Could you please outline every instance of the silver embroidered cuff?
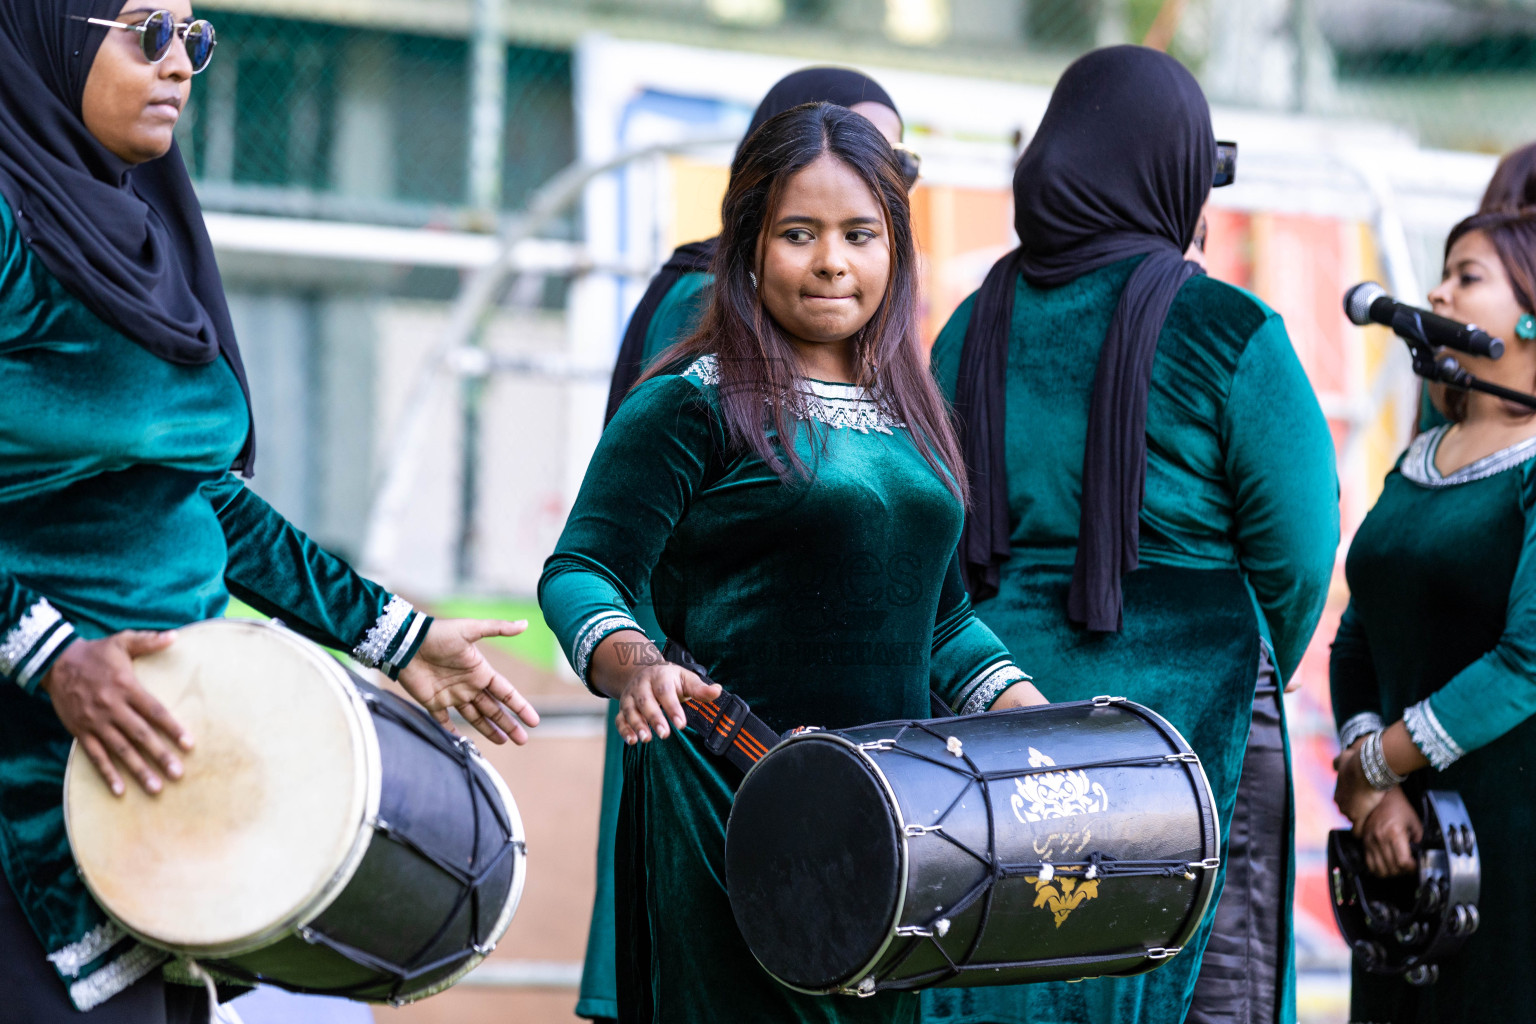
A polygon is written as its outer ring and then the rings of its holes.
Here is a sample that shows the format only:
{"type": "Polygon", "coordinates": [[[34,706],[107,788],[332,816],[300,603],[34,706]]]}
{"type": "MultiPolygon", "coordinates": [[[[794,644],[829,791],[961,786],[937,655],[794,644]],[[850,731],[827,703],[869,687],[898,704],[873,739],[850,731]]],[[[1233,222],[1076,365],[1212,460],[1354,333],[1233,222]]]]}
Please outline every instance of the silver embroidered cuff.
{"type": "Polygon", "coordinates": [[[1382,730],[1378,730],[1368,733],[1359,751],[1359,758],[1362,771],[1367,782],[1374,790],[1381,791],[1388,790],[1402,783],[1406,777],[1393,771],[1387,762],[1382,743],[1382,730]]]}
{"type": "Polygon", "coordinates": [[[82,979],[71,984],[69,990],[72,1001],[81,1012],[90,1010],[130,987],[169,959],[169,954],[140,943],[135,943],[128,951],[82,979]]]}
{"type": "Polygon", "coordinates": [[[1373,712],[1363,712],[1349,718],[1338,731],[1340,750],[1347,750],[1364,735],[1383,729],[1385,724],[1380,714],[1373,712]]]}
{"type": "Polygon", "coordinates": [[[424,624],[429,620],[429,616],[422,614],[416,614],[410,617],[410,623],[406,633],[394,650],[388,661],[380,667],[393,678],[401,667],[401,659],[411,650],[424,624]]]}
{"type": "Polygon", "coordinates": [[[1436,770],[1443,771],[1466,753],[1438,720],[1427,699],[1405,709],[1403,717],[1404,723],[1416,745],[1436,770]]]}
{"type": "Polygon", "coordinates": [[[390,600],[360,643],[351,652],[353,658],[359,663],[371,668],[382,667],[392,643],[414,611],[412,604],[397,596],[391,595],[390,600]]]}
{"type": "Polygon", "coordinates": [[[78,940],[46,956],[58,972],[69,977],[76,977],[84,967],[100,957],[125,937],[127,933],[114,922],[106,921],[91,930],[78,940]]]}
{"type": "Polygon", "coordinates": [[[957,713],[963,715],[977,714],[986,711],[990,706],[1007,688],[1021,681],[1027,681],[1032,678],[1011,662],[999,662],[986,667],[967,695],[957,713]]]}
{"type": "Polygon", "coordinates": [[[0,675],[10,675],[18,685],[25,688],[30,685],[40,670],[60,647],[75,635],[74,629],[46,599],[38,599],[22,616],[15,626],[0,637],[0,675]]]}
{"type": "Polygon", "coordinates": [[[624,629],[631,629],[643,633],[643,629],[627,614],[609,611],[592,616],[577,630],[571,661],[573,668],[583,683],[587,683],[587,672],[592,654],[601,641],[612,633],[624,629]]]}

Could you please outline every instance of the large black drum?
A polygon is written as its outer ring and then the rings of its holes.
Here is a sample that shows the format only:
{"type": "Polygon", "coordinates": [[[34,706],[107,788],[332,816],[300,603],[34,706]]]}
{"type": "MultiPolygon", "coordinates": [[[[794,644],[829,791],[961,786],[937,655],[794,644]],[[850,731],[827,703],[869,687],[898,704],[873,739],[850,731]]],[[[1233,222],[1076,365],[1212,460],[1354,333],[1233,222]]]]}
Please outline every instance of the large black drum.
{"type": "Polygon", "coordinates": [[[727,885],[736,921],[756,959],[780,982],[801,992],[869,995],[880,990],[1021,983],[1143,973],[1168,962],[1196,930],[1210,901],[1219,864],[1219,828],[1209,785],[1197,756],[1169,722],[1144,707],[1114,696],[1087,701],[936,720],[884,723],[844,731],[805,731],[780,743],[748,773],[734,801],[726,842],[727,885]]]}

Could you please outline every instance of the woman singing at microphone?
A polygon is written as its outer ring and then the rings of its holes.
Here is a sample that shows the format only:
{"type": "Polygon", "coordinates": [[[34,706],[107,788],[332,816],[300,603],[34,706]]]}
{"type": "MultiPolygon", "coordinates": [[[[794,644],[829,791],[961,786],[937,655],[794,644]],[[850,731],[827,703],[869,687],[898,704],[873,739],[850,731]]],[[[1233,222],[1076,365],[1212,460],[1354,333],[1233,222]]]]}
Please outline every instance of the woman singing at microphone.
{"type": "MultiPolygon", "coordinates": [[[[1419,435],[1386,479],[1381,496],[1356,533],[1345,564],[1351,597],[1333,646],[1330,682],[1341,747],[1336,801],[1363,840],[1368,868],[1380,876],[1407,873],[1416,863],[1410,846],[1423,832],[1415,806],[1425,788],[1459,792],[1477,831],[1482,869],[1481,926],[1457,955],[1440,963],[1439,983],[1422,987],[1354,968],[1351,1020],[1432,1023],[1528,1020],[1536,1000],[1536,882],[1526,864],[1536,833],[1530,812],[1536,800],[1536,545],[1536,413],[1492,395],[1450,391],[1446,405],[1450,422],[1419,435]]],[[[1443,280],[1430,296],[1434,312],[1461,322],[1474,322],[1508,343],[1498,361],[1459,353],[1454,358],[1477,377],[1523,393],[1536,390],[1536,210],[1481,213],[1460,223],[1448,238],[1443,280]]]]}

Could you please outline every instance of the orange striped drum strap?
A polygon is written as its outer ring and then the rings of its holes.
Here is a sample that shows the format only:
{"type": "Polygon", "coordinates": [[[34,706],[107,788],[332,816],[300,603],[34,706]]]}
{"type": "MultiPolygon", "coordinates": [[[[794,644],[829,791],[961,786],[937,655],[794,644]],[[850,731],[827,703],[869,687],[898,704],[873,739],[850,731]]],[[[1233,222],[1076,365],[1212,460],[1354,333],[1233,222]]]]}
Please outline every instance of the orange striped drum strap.
{"type": "MultiPolygon", "coordinates": [[[[683,700],[686,723],[703,739],[706,749],[711,753],[723,757],[743,771],[748,770],[779,742],[780,736],[752,712],[744,699],[722,689],[721,696],[714,701],[705,701],[690,697],[683,700]]],[[[681,644],[669,638],[662,653],[666,660],[694,672],[707,683],[714,683],[704,669],[681,644]]]]}

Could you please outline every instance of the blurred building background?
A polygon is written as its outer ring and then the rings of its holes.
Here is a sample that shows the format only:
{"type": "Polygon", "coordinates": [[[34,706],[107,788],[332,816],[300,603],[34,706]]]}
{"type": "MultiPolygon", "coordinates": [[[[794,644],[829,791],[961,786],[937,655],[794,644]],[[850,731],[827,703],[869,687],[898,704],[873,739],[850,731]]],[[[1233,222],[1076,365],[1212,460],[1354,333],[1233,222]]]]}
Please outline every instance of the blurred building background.
{"type": "MultiPolygon", "coordinates": [[[[497,655],[553,715],[530,749],[498,757],[526,811],[531,841],[529,896],[501,952],[457,990],[408,1010],[377,1010],[378,1021],[570,1020],[591,892],[602,707],[573,685],[531,598],[596,440],[616,341],[646,279],[676,243],[712,235],[731,150],[762,92],[783,73],[808,63],[852,64],[874,73],[895,97],[926,170],[913,202],[926,262],[928,338],[1012,242],[1007,180],[1062,68],[1094,45],[1140,41],[1167,49],[1193,68],[1212,99],[1217,135],[1240,142],[1238,185],[1212,197],[1211,272],[1254,290],[1283,313],[1336,432],[1347,543],[1408,433],[1414,389],[1406,354],[1388,335],[1349,328],[1338,309],[1344,287],[1373,276],[1413,302],[1437,279],[1444,232],[1475,205],[1498,153],[1536,137],[1536,0],[415,0],[201,0],[221,44],[178,130],[205,206],[249,366],[263,453],[254,487],[322,542],[434,609],[530,617],[535,625],[497,655]]],[[[1297,770],[1300,952],[1307,1020],[1344,1020],[1345,952],[1331,929],[1320,864],[1323,833],[1333,825],[1325,648],[1344,598],[1342,576],[1290,707],[1297,770]]]]}

